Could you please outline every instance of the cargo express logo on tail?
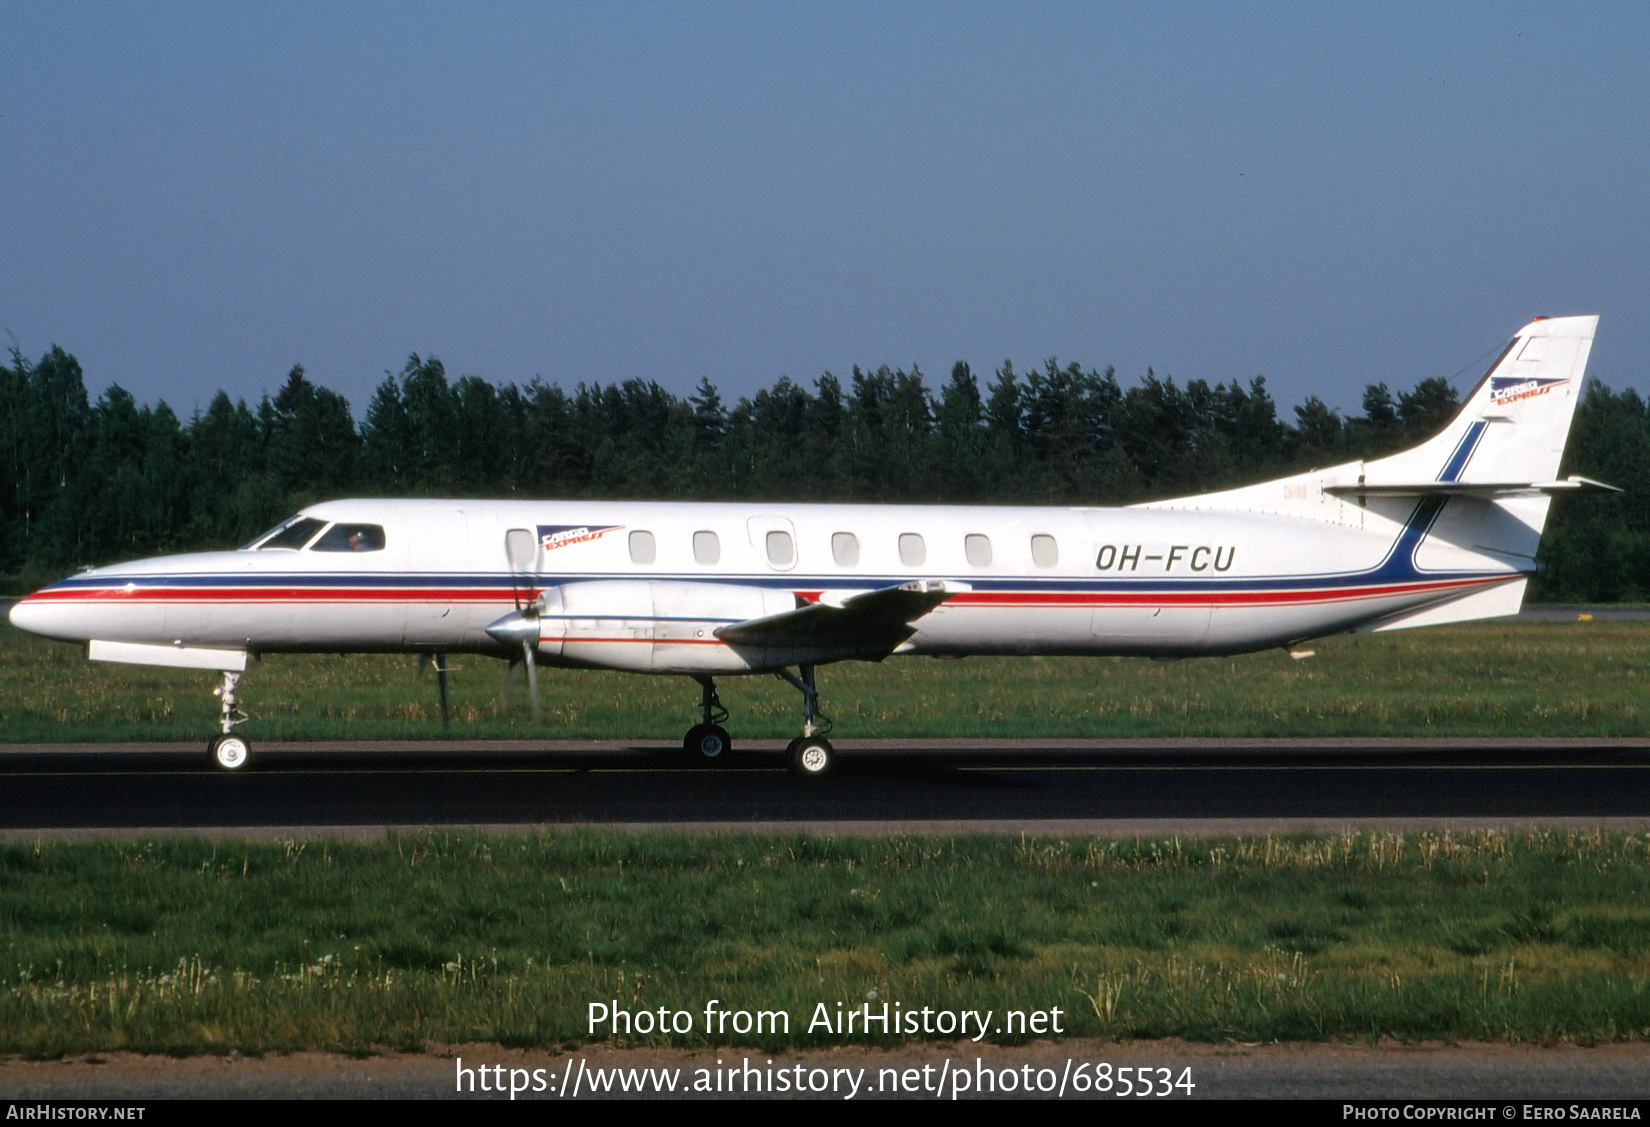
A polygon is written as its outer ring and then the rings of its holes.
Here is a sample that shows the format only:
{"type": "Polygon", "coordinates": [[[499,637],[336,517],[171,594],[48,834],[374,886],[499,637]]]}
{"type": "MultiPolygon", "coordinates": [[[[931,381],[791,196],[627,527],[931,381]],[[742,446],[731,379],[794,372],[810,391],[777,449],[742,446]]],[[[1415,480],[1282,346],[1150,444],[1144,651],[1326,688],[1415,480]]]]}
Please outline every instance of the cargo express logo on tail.
{"type": "Polygon", "coordinates": [[[621,525],[609,526],[571,525],[567,526],[550,526],[538,525],[537,531],[541,547],[547,551],[596,540],[607,533],[625,527],[621,525]]]}
{"type": "Polygon", "coordinates": [[[1505,405],[1545,394],[1554,388],[1571,382],[1566,378],[1492,377],[1490,389],[1491,402],[1498,405],[1505,405]]]}

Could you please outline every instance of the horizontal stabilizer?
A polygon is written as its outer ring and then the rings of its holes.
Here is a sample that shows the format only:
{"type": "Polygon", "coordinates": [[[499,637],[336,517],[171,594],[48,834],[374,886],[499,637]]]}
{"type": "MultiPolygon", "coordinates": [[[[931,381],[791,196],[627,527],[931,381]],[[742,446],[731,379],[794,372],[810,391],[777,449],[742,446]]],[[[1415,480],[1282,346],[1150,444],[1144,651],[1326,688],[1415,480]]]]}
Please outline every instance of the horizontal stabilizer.
{"type": "Polygon", "coordinates": [[[1396,483],[1380,483],[1362,482],[1355,484],[1325,485],[1322,491],[1333,496],[1362,498],[1366,497],[1455,496],[1490,498],[1504,496],[1565,493],[1579,491],[1623,492],[1619,488],[1587,478],[1573,475],[1564,479],[1541,482],[1481,482],[1439,481],[1396,483]]]}
{"type": "Polygon", "coordinates": [[[918,581],[864,592],[843,599],[838,606],[817,601],[797,609],[725,626],[713,631],[718,638],[732,646],[777,647],[800,650],[818,650],[822,655],[840,653],[858,657],[880,658],[889,654],[916,631],[911,624],[965,588],[959,584],[933,580],[918,581]]]}

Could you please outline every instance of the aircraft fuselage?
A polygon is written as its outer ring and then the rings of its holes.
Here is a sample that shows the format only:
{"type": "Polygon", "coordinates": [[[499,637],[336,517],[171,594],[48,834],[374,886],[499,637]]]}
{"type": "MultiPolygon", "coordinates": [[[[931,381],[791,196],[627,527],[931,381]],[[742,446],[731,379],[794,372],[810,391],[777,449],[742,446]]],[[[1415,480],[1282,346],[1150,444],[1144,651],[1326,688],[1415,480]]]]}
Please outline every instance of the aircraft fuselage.
{"type": "Polygon", "coordinates": [[[1525,576],[1507,565],[1429,571],[1416,553],[1426,535],[1424,503],[1329,501],[1339,519],[1310,521],[1265,514],[1141,509],[586,502],[356,500],[314,505],[300,515],[323,523],[310,546],[179,555],[115,565],[68,578],[18,604],[13,622],[51,638],[274,652],[394,651],[511,653],[485,631],[499,617],[553,589],[566,598],[545,629],[538,662],[668,673],[756,671],[794,663],[794,654],[744,654],[712,633],[732,623],[902,584],[943,583],[950,592],[893,652],[917,654],[1135,654],[1169,657],[1245,652],[1345,630],[1525,576]],[[382,528],[382,547],[360,551],[316,550],[333,525],[382,528]],[[532,537],[531,559],[513,569],[506,540],[512,528],[532,537]]]}

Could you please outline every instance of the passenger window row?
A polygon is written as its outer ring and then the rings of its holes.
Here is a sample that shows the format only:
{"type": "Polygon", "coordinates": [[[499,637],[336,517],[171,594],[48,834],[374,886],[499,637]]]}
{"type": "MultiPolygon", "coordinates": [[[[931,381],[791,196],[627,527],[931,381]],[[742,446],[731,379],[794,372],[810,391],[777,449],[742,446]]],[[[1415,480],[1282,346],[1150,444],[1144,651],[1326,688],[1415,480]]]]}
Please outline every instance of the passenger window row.
{"type": "MultiPolygon", "coordinates": [[[[765,535],[764,546],[768,562],[776,568],[788,568],[796,562],[795,546],[791,534],[783,530],[770,530],[765,535]]],[[[714,531],[702,530],[693,533],[692,542],[695,563],[712,566],[720,561],[720,544],[718,535],[714,531]]],[[[855,533],[837,532],[832,535],[831,543],[833,559],[840,567],[855,567],[859,561],[859,542],[855,533]]],[[[629,551],[632,562],[638,564],[653,564],[658,557],[654,533],[637,529],[629,534],[629,551]]],[[[922,534],[904,533],[897,538],[900,562],[911,568],[926,564],[926,545],[922,534]]],[[[988,567],[993,561],[992,545],[988,536],[978,533],[965,535],[964,546],[966,560],[972,567],[988,567]]],[[[1041,569],[1057,566],[1059,555],[1055,537],[1045,534],[1031,536],[1030,544],[1033,563],[1041,569]]]]}

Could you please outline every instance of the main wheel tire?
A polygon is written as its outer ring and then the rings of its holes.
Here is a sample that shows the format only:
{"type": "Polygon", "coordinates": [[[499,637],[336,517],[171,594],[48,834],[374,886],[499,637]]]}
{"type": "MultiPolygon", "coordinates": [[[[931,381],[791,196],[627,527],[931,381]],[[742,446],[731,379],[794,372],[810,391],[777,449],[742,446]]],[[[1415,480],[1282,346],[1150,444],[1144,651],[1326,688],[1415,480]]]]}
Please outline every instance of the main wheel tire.
{"type": "Polygon", "coordinates": [[[238,771],[244,769],[250,758],[250,746],[244,738],[230,734],[215,737],[208,744],[209,755],[214,766],[223,771],[238,771]]]}
{"type": "Polygon", "coordinates": [[[726,762],[728,753],[732,750],[731,738],[727,732],[719,726],[702,724],[696,726],[689,731],[684,739],[684,751],[695,760],[710,763],[726,762]]]}
{"type": "Polygon", "coordinates": [[[787,747],[787,758],[790,771],[795,775],[806,778],[819,778],[833,773],[836,767],[837,757],[833,747],[827,740],[817,736],[797,738],[787,747]]]}

